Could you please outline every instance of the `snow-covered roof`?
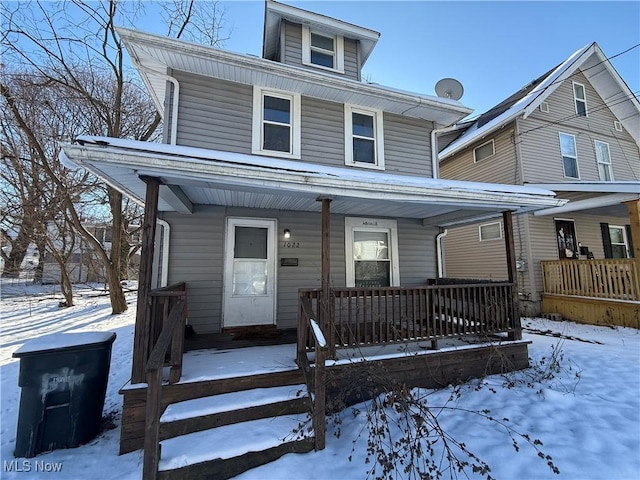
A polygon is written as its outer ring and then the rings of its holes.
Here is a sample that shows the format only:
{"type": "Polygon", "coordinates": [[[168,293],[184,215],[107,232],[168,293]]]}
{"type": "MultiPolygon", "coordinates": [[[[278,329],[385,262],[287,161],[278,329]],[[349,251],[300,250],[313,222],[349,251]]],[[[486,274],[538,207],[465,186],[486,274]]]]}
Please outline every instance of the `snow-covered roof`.
{"type": "Polygon", "coordinates": [[[167,71],[171,70],[207,76],[227,81],[298,93],[305,96],[344,104],[346,103],[435,122],[441,125],[450,125],[470,114],[472,110],[455,100],[366,83],[325,72],[268,60],[252,55],[240,54],[189,42],[118,27],[117,31],[149,91],[160,113],[164,115],[164,107],[167,84],[167,71]]]}
{"type": "Polygon", "coordinates": [[[213,204],[255,208],[307,211],[320,211],[318,196],[332,196],[332,213],[414,218],[421,218],[425,224],[447,226],[498,216],[505,210],[521,212],[562,205],[566,201],[557,199],[551,190],[532,187],[438,179],[383,173],[349,167],[336,167],[253,155],[104,137],[82,136],[75,143],[62,145],[62,159],[68,166],[70,161],[87,169],[130,197],[142,203],[145,196],[145,183],[139,178],[147,176],[160,178],[164,184],[160,193],[160,210],[190,212],[194,204],[213,204]]]}
{"type": "Polygon", "coordinates": [[[636,142],[640,146],[640,104],[635,96],[607,59],[598,44],[594,42],[575,52],[561,64],[524,87],[518,92],[480,116],[462,135],[440,152],[438,159],[442,160],[458,152],[520,116],[526,118],[566,79],[580,68],[593,87],[636,142]]]}

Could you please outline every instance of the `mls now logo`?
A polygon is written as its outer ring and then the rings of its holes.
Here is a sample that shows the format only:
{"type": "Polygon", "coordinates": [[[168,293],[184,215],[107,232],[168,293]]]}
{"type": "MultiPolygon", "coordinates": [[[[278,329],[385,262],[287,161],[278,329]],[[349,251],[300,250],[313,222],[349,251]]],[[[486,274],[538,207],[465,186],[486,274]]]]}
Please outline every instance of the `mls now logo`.
{"type": "Polygon", "coordinates": [[[3,472],[60,472],[62,469],[62,462],[52,462],[24,460],[16,460],[6,461],[3,462],[3,472]]]}

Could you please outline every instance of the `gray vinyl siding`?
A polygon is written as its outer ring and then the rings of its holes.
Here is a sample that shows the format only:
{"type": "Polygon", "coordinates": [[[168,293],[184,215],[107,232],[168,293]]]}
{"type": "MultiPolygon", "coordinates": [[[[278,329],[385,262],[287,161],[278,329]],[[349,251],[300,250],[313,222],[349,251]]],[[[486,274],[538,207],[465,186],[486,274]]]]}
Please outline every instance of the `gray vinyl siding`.
{"type": "Polygon", "coordinates": [[[594,141],[598,140],[609,144],[614,180],[640,180],[640,151],[630,135],[626,131],[620,132],[615,131],[614,126],[615,117],[583,75],[579,74],[561,84],[546,100],[549,108],[548,114],[537,110],[526,119],[519,119],[519,140],[524,161],[524,176],[526,182],[533,183],[572,181],[576,179],[564,177],[559,140],[559,132],[575,135],[580,180],[592,181],[599,180],[594,141]],[[575,117],[575,110],[572,80],[585,86],[587,98],[588,117],[575,117]]]}
{"type": "Polygon", "coordinates": [[[496,133],[480,140],[462,152],[450,158],[446,159],[440,163],[440,174],[441,178],[492,183],[515,184],[519,183],[518,171],[516,163],[516,147],[513,140],[514,132],[513,126],[507,126],[496,133]],[[495,155],[474,163],[473,149],[493,139],[494,143],[495,155]]]}
{"type": "Polygon", "coordinates": [[[506,264],[506,251],[504,239],[489,240],[481,242],[479,238],[479,225],[486,223],[492,223],[492,220],[478,224],[468,225],[449,229],[443,241],[443,245],[445,256],[445,277],[457,278],[503,280],[509,278],[506,264]]]}
{"type": "MultiPolygon", "coordinates": [[[[188,296],[189,322],[198,333],[217,332],[221,327],[224,266],[224,246],[226,217],[277,218],[278,257],[277,328],[296,328],[299,288],[319,288],[321,284],[321,216],[319,212],[302,212],[248,209],[231,207],[196,206],[192,215],[181,215],[173,213],[165,213],[161,216],[171,225],[168,283],[187,282],[188,296]],[[298,267],[280,267],[280,258],[298,258],[298,267]],[[286,227],[292,232],[289,242],[297,247],[291,249],[284,243],[281,234],[286,227]]],[[[398,240],[400,279],[403,286],[424,285],[427,279],[436,276],[434,237],[437,233],[437,229],[423,227],[420,220],[398,219],[398,240]]],[[[346,275],[344,233],[345,216],[334,214],[331,218],[331,284],[339,287],[346,285],[346,275]]]]}
{"type": "MultiPolygon", "coordinates": [[[[180,84],[179,116],[177,142],[181,145],[246,154],[251,154],[253,87],[246,85],[238,84],[201,76],[174,73],[180,84]]],[[[329,102],[308,97],[301,97],[301,160],[312,163],[344,167],[345,136],[344,125],[344,107],[341,103],[329,102]]],[[[390,114],[383,114],[386,173],[431,177],[430,139],[431,122],[390,114]]]]}
{"type": "MultiPolygon", "coordinates": [[[[284,37],[285,39],[283,63],[298,66],[309,69],[314,70],[313,66],[305,65],[302,64],[302,25],[284,21],[283,26],[285,33],[284,37]]],[[[315,69],[316,71],[320,71],[356,80],[360,80],[360,72],[358,66],[358,43],[355,39],[344,38],[344,73],[333,73],[330,71],[322,69],[315,69]]]]}

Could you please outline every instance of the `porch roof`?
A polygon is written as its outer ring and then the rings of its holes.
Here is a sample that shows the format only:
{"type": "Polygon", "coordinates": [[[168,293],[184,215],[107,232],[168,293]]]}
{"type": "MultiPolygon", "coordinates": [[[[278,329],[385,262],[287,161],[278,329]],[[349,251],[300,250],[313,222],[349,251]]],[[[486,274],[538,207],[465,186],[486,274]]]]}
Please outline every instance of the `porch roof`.
{"type": "Polygon", "coordinates": [[[82,136],[75,143],[62,145],[61,159],[66,165],[84,167],[140,204],[144,202],[146,185],[140,177],[156,177],[162,180],[158,210],[191,213],[196,204],[232,206],[252,208],[320,212],[321,206],[318,197],[332,197],[331,213],[339,214],[423,219],[425,225],[447,227],[500,216],[502,212],[509,210],[520,213],[564,205],[565,200],[557,199],[553,191],[532,187],[448,180],[365,171],[346,167],[334,167],[275,158],[105,137],[82,136]]]}

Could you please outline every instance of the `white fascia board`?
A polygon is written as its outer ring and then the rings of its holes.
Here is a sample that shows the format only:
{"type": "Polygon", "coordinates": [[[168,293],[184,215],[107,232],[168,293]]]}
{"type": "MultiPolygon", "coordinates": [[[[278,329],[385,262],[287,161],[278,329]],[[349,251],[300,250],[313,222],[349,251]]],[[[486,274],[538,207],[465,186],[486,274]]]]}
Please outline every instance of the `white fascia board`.
{"type": "Polygon", "coordinates": [[[640,199],[640,194],[628,193],[619,193],[599,197],[576,201],[571,201],[562,206],[554,207],[535,211],[534,216],[543,216],[560,214],[585,210],[616,205],[625,202],[640,199]]]}
{"type": "Polygon", "coordinates": [[[605,193],[633,193],[640,194],[640,182],[636,181],[596,181],[590,182],[586,181],[584,182],[547,183],[535,184],[526,184],[527,186],[551,190],[557,192],[582,192],[605,193]]]}
{"type": "Polygon", "coordinates": [[[101,164],[135,171],[136,175],[165,176],[187,180],[204,181],[224,178],[227,184],[264,187],[283,190],[360,198],[372,195],[381,200],[418,203],[443,202],[454,205],[477,206],[486,208],[486,204],[503,205],[505,209],[517,209],[525,207],[553,207],[561,205],[566,201],[554,198],[552,192],[545,194],[528,194],[512,192],[482,190],[471,182],[462,182],[459,188],[439,182],[430,185],[426,178],[424,186],[400,181],[406,177],[398,177],[399,183],[393,183],[393,176],[387,175],[379,181],[373,181],[370,175],[361,180],[316,172],[303,172],[278,168],[268,168],[179,156],[147,151],[125,151],[119,148],[95,146],[66,145],[62,146],[67,156],[76,162],[90,164],[94,167],[101,164]]]}
{"type": "MultiPolygon", "coordinates": [[[[239,54],[189,42],[118,27],[117,31],[130,54],[141,64],[141,56],[136,53],[138,48],[142,48],[146,56],[153,55],[153,50],[171,51],[196,58],[201,62],[216,61],[228,65],[262,73],[272,74],[281,78],[290,78],[311,84],[318,88],[328,88],[365,95],[374,98],[389,100],[417,108],[428,107],[454,113],[461,119],[474,111],[455,100],[412,92],[408,92],[390,87],[364,83],[359,81],[301,67],[267,60],[255,56],[239,54]]],[[[141,65],[145,68],[140,70],[141,75],[149,75],[160,66],[160,60],[154,57],[156,64],[153,66],[141,65]]],[[[190,72],[197,74],[207,75],[202,72],[190,72]]],[[[163,67],[173,68],[170,64],[163,67]]]]}

